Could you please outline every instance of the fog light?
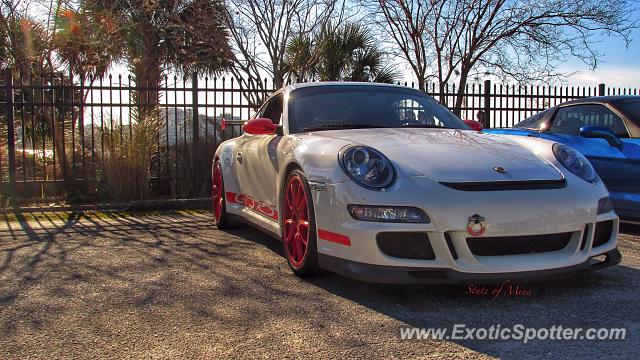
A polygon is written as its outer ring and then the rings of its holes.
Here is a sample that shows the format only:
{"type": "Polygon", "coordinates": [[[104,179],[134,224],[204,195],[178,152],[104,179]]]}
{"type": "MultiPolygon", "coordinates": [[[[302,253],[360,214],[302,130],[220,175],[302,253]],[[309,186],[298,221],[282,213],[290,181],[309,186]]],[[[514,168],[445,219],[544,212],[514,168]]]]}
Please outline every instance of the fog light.
{"type": "Polygon", "coordinates": [[[362,221],[379,222],[408,223],[430,223],[429,217],[420,209],[413,207],[378,206],[362,205],[348,205],[348,210],[350,214],[354,219],[362,221]]]}
{"type": "Polygon", "coordinates": [[[600,199],[599,199],[598,203],[597,214],[603,214],[609,212],[613,210],[613,205],[611,200],[610,197],[604,197],[600,199]]]}

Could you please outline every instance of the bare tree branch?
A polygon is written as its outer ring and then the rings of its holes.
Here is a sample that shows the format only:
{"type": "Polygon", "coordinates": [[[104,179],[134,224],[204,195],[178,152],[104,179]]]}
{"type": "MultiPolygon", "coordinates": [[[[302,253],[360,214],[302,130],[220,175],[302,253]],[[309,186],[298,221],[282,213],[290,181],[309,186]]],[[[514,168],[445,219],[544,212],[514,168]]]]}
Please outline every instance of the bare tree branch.
{"type": "Polygon", "coordinates": [[[458,0],[362,0],[365,5],[394,41],[405,61],[410,65],[422,89],[426,80],[437,79],[441,92],[455,78],[457,82],[458,93],[456,98],[455,111],[459,113],[463,100],[464,88],[470,77],[482,73],[518,81],[545,80],[560,74],[556,71],[559,64],[574,56],[595,69],[601,55],[595,49],[597,35],[614,36],[621,38],[628,43],[630,31],[640,25],[640,20],[631,17],[635,9],[632,0],[458,0]]]}

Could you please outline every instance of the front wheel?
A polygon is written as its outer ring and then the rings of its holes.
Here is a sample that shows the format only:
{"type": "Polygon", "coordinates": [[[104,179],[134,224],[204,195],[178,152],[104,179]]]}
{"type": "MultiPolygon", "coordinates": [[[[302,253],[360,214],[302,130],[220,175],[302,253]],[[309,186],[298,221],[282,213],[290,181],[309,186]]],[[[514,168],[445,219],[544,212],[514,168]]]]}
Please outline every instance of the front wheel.
{"type": "Polygon", "coordinates": [[[310,189],[304,173],[298,170],[294,170],[288,175],[283,192],[282,209],[282,237],[285,256],[292,271],[299,276],[308,276],[315,275],[319,272],[318,261],[315,216],[310,189]]]}

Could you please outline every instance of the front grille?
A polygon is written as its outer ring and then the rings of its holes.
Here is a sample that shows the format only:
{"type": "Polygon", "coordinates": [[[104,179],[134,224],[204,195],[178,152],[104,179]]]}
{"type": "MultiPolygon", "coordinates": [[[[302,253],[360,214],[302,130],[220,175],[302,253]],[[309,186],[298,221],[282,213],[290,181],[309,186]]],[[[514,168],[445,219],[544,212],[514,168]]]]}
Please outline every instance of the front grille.
{"type": "Polygon", "coordinates": [[[377,234],[376,240],[380,250],[387,255],[398,258],[429,260],[435,259],[435,255],[427,234],[415,232],[384,232],[377,234]]]}
{"type": "Polygon", "coordinates": [[[467,237],[467,243],[471,251],[474,255],[481,256],[493,256],[541,253],[555,251],[563,249],[569,244],[572,233],[566,233],[505,237],[467,237]]]}
{"type": "Polygon", "coordinates": [[[593,247],[597,247],[606,243],[610,240],[613,230],[613,226],[614,220],[607,220],[609,221],[604,221],[596,223],[594,234],[593,247]]]}

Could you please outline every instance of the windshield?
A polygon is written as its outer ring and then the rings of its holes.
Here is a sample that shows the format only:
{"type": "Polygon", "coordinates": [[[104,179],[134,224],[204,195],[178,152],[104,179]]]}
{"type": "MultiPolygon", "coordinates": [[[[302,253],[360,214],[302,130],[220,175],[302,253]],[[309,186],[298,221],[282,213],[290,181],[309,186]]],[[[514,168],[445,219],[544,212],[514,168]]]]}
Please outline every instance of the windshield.
{"type": "Polygon", "coordinates": [[[623,113],[627,118],[638,126],[640,126],[640,98],[635,98],[631,99],[626,99],[618,100],[613,103],[617,109],[623,113]]]}
{"type": "Polygon", "coordinates": [[[545,110],[536,114],[521,122],[513,126],[516,128],[531,130],[540,131],[545,130],[547,126],[546,120],[546,115],[549,110],[545,110]]]}
{"type": "Polygon", "coordinates": [[[290,96],[288,113],[289,131],[291,133],[337,129],[364,128],[435,127],[443,128],[470,129],[463,122],[447,109],[425,94],[416,90],[383,86],[341,85],[332,86],[328,85],[302,88],[293,91],[290,96]]]}

